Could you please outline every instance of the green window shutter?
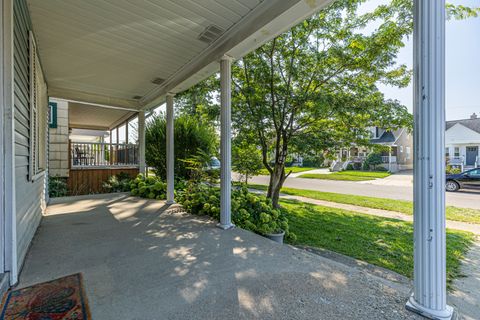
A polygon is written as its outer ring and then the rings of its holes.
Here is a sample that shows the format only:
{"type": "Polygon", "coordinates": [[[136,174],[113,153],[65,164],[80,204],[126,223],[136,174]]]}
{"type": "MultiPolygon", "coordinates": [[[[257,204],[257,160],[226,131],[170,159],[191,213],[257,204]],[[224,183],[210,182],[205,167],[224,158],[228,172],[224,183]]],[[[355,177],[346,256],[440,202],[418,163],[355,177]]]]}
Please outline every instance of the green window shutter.
{"type": "Polygon", "coordinates": [[[52,128],[57,128],[57,103],[53,102],[49,102],[49,110],[48,117],[49,127],[52,128]]]}

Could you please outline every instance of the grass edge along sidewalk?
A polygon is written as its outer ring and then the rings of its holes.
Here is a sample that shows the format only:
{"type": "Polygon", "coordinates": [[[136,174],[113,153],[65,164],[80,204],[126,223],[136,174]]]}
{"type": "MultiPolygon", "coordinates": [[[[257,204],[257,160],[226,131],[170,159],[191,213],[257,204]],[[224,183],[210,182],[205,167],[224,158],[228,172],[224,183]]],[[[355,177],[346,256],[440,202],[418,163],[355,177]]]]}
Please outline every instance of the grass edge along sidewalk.
{"type": "MultiPolygon", "coordinates": [[[[282,207],[286,209],[290,230],[297,235],[297,239],[291,244],[296,245],[304,245],[322,248],[349,256],[393,271],[411,278],[413,274],[413,223],[394,219],[377,217],[345,210],[300,202],[296,200],[281,200],[282,207]]],[[[463,231],[447,229],[447,281],[450,287],[453,280],[461,276],[460,270],[461,262],[476,237],[471,233],[463,231]]]]}
{"type": "MultiPolygon", "coordinates": [[[[304,197],[313,199],[353,205],[370,208],[397,212],[409,215],[413,215],[413,202],[405,200],[398,200],[355,195],[309,190],[283,187],[281,192],[285,194],[304,197]]],[[[447,206],[446,209],[446,218],[449,220],[469,223],[480,224],[480,210],[447,206]]],[[[266,185],[254,184],[249,184],[248,187],[254,189],[266,191],[267,187],[266,185]]]]}
{"type": "Polygon", "coordinates": [[[385,178],[391,175],[391,173],[382,171],[368,171],[348,170],[340,171],[331,173],[323,174],[307,173],[300,175],[300,178],[318,179],[327,180],[354,181],[366,181],[378,179],[385,178]]]}

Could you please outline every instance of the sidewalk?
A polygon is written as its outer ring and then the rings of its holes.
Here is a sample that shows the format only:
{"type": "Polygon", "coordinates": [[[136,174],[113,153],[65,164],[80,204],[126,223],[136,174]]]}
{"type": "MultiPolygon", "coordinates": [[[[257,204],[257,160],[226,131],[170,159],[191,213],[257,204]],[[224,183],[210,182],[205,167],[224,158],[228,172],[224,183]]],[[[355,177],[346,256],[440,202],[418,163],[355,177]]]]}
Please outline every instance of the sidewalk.
{"type": "MultiPolygon", "coordinates": [[[[291,175],[288,177],[296,178],[294,177],[298,177],[304,174],[331,174],[332,172],[327,168],[319,168],[321,169],[317,169],[306,171],[289,174],[291,175]]],[[[288,168],[286,168],[286,172],[288,173],[288,168]]]]}

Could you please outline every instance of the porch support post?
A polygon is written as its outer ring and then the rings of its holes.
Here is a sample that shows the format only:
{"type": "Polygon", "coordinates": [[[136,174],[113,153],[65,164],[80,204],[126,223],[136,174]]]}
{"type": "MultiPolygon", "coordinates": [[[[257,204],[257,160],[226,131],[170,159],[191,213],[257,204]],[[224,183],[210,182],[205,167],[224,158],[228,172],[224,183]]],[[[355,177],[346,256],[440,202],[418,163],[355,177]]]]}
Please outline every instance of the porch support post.
{"type": "Polygon", "coordinates": [[[445,162],[443,157],[445,128],[445,0],[414,0],[414,157],[414,288],[413,293],[406,305],[408,309],[431,319],[452,319],[454,309],[446,304],[446,236],[445,205],[445,162]]]}
{"type": "Polygon", "coordinates": [[[146,111],[142,110],[138,112],[138,145],[139,143],[138,150],[139,154],[138,158],[139,164],[139,173],[144,174],[146,173],[145,147],[145,112],[146,111]]]}
{"type": "Polygon", "coordinates": [[[392,155],[392,148],[393,147],[389,146],[388,164],[389,171],[391,172],[392,155]]]}
{"type": "Polygon", "coordinates": [[[221,154],[221,193],[220,198],[221,202],[220,207],[220,222],[219,227],[225,230],[233,227],[231,220],[231,68],[232,58],[228,56],[223,56],[220,62],[221,101],[221,154]]]}
{"type": "Polygon", "coordinates": [[[174,113],[173,102],[174,94],[168,93],[166,96],[166,142],[167,156],[166,160],[167,164],[167,204],[174,204],[174,113]]]}

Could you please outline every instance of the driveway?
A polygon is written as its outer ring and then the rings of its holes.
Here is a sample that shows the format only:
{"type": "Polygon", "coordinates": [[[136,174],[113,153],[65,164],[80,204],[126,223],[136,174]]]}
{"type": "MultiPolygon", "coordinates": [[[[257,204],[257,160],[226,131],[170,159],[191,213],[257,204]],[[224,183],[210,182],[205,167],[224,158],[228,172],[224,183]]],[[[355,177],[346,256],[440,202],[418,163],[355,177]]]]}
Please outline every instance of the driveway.
{"type": "MultiPolygon", "coordinates": [[[[310,179],[295,177],[289,177],[285,182],[284,186],[293,188],[347,194],[393,199],[402,200],[413,200],[413,186],[411,176],[408,174],[393,175],[386,179],[364,182],[337,181],[331,180],[310,179]]],[[[476,209],[480,209],[480,190],[476,191],[466,190],[461,190],[454,193],[446,193],[446,199],[447,205],[476,209]]],[[[257,176],[250,180],[251,183],[260,184],[268,184],[269,180],[269,176],[257,176]]]]}
{"type": "Polygon", "coordinates": [[[333,260],[286,245],[281,245],[242,229],[223,231],[215,227],[216,223],[208,219],[184,214],[178,206],[170,207],[159,201],[141,199],[123,194],[112,194],[58,199],[50,205],[32,244],[20,277],[20,287],[79,272],[84,274],[86,292],[94,319],[154,320],[164,319],[422,319],[404,309],[411,289],[410,281],[398,275],[382,276],[368,270],[360,263],[351,265],[333,260]]]}

